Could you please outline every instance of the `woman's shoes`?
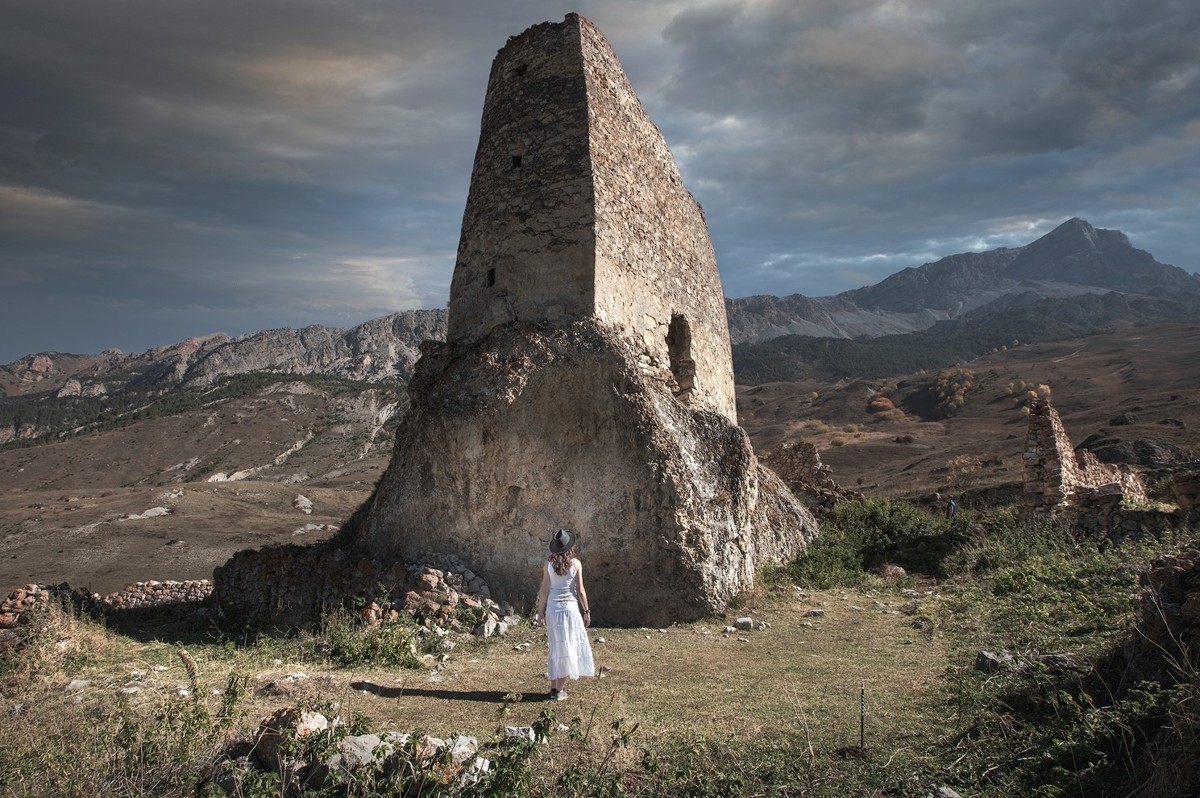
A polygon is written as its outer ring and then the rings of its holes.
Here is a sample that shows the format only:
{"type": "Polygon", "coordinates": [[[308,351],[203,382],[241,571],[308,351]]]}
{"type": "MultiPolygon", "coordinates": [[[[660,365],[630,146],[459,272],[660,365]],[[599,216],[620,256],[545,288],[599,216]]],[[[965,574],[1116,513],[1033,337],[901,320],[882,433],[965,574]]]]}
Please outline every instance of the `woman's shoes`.
{"type": "Polygon", "coordinates": [[[559,700],[557,701],[565,700],[569,697],[567,691],[551,688],[549,692],[550,698],[552,700],[559,700]]]}

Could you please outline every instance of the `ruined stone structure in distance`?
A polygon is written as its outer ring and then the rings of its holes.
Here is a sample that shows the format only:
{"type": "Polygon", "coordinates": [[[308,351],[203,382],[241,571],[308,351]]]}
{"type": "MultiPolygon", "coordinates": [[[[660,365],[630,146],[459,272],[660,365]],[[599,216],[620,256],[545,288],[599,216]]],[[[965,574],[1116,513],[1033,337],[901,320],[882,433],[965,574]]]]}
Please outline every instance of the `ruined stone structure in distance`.
{"type": "Polygon", "coordinates": [[[757,564],[791,559],[817,531],[812,517],[771,471],[761,468],[736,417],[730,347],[721,286],[703,212],[685,187],[665,142],[642,108],[608,43],[592,23],[572,13],[561,23],[539,24],[510,39],[493,62],[451,291],[447,343],[426,342],[410,388],[412,406],[400,427],[392,460],[355,534],[356,544],[373,559],[415,561],[435,551],[456,553],[483,575],[498,597],[527,607],[537,589],[549,535],[560,526],[577,530],[597,624],[664,624],[716,612],[752,584],[757,564]]]}

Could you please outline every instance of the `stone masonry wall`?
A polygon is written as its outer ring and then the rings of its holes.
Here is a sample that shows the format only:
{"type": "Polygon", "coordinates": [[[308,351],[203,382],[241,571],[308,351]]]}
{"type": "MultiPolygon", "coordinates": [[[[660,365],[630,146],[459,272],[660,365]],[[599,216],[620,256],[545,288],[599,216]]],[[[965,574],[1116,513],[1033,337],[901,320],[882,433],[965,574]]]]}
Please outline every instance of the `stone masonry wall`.
{"type": "Polygon", "coordinates": [[[105,595],[97,593],[88,594],[72,589],[68,584],[54,585],[29,584],[12,591],[6,599],[0,603],[0,629],[9,628],[17,625],[22,614],[32,609],[43,608],[52,602],[66,600],[79,603],[87,603],[91,608],[109,611],[118,611],[205,601],[213,592],[213,583],[207,580],[165,581],[150,580],[130,585],[120,591],[105,595]]]}
{"type": "Polygon", "coordinates": [[[1148,501],[1140,477],[1124,467],[1100,463],[1090,452],[1082,451],[1077,455],[1067,435],[1057,412],[1045,397],[1031,402],[1023,459],[1023,484],[1022,505],[1026,513],[1035,516],[1054,516],[1065,511],[1078,508],[1095,497],[1116,494],[1120,497],[1142,502],[1148,501]]]}
{"type": "Polygon", "coordinates": [[[648,366],[670,373],[676,394],[736,421],[734,383],[725,305],[713,250],[702,210],[685,186],[665,141],[645,112],[610,46],[593,23],[580,19],[589,106],[589,137],[596,208],[596,317],[623,330],[632,339],[648,366]]]}
{"type": "Polygon", "coordinates": [[[480,135],[451,286],[447,341],[471,342],[486,336],[494,326],[512,322],[569,322],[590,316],[594,305],[594,209],[588,136],[587,94],[583,75],[578,25],[542,23],[511,39],[493,61],[484,105],[480,135]]]}
{"type": "Polygon", "coordinates": [[[737,421],[731,355],[723,293],[703,212],[683,184],[665,141],[644,112],[615,55],[599,30],[587,20],[570,13],[562,24],[540,23],[510,40],[493,62],[451,291],[448,342],[468,344],[485,336],[496,326],[515,322],[566,323],[594,318],[619,330],[635,346],[643,373],[667,383],[678,398],[737,421]]]}
{"type": "Polygon", "coordinates": [[[806,505],[819,517],[826,513],[839,501],[862,500],[863,494],[843,488],[834,480],[831,468],[821,462],[818,451],[814,445],[804,441],[796,441],[787,443],[761,457],[760,462],[778,475],[795,495],[806,500],[806,505]]]}
{"type": "Polygon", "coordinates": [[[224,614],[234,625],[300,627],[313,623],[324,613],[352,602],[354,598],[373,598],[383,594],[402,595],[414,585],[406,563],[401,561],[379,562],[362,557],[327,542],[308,546],[289,545],[239,552],[214,571],[215,597],[224,614]]]}

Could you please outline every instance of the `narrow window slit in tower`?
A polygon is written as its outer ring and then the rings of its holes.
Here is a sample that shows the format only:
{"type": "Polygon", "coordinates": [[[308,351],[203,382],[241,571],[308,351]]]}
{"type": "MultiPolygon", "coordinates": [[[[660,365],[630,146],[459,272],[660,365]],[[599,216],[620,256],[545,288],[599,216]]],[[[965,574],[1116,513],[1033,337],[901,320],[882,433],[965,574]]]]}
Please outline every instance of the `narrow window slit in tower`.
{"type": "Polygon", "coordinates": [[[521,168],[522,164],[522,155],[513,155],[511,161],[513,169],[521,168]]]}
{"type": "Polygon", "coordinates": [[[682,314],[674,314],[668,328],[667,342],[670,370],[675,383],[673,393],[680,401],[686,404],[690,403],[695,390],[696,367],[692,355],[692,338],[688,321],[682,314]]]}
{"type": "Polygon", "coordinates": [[[496,270],[493,268],[487,270],[487,286],[492,288],[495,284],[496,280],[496,270]]]}

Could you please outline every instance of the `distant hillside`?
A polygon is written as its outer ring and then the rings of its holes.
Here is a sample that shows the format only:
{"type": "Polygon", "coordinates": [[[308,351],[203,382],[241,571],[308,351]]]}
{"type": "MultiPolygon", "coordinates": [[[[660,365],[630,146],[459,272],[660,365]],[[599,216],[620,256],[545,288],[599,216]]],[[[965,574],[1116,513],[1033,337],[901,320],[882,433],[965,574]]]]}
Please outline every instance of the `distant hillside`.
{"type": "MultiPolygon", "coordinates": [[[[1072,219],[1027,246],[953,255],[923,266],[905,269],[872,286],[824,298],[759,296],[726,301],[737,379],[742,385],[801,378],[877,377],[948,366],[1005,346],[1065,339],[1107,330],[1115,325],[1200,321],[1200,277],[1154,260],[1149,253],[1134,248],[1124,234],[1072,219]]],[[[0,445],[105,426],[155,401],[166,392],[202,390],[235,376],[259,373],[324,376],[367,383],[409,380],[423,340],[446,338],[446,310],[417,310],[393,314],[347,329],[320,327],[270,330],[234,338],[218,333],[129,356],[113,349],[96,355],[34,354],[0,367],[0,440],[0,445]]]]}
{"type": "Polygon", "coordinates": [[[1040,299],[1034,294],[1010,294],[955,320],[943,321],[921,332],[853,340],[829,337],[786,336],[755,344],[743,344],[733,347],[734,368],[739,384],[749,385],[806,378],[832,379],[885,377],[922,370],[944,368],[1011,346],[1066,340],[1109,331],[1122,324],[1142,325],[1200,320],[1200,294],[1180,293],[1173,297],[1136,296],[1111,292],[1055,299],[1040,299]]]}
{"type": "Polygon", "coordinates": [[[17,396],[52,392],[59,396],[102,395],[117,389],[152,391],[209,386],[224,377],[255,372],[294,374],[318,374],[369,382],[391,379],[407,382],[418,357],[421,340],[446,338],[446,310],[415,310],[396,313],[344,329],[316,326],[269,330],[233,338],[219,333],[129,355],[111,349],[97,355],[37,353],[0,367],[0,395],[17,396]]]}

